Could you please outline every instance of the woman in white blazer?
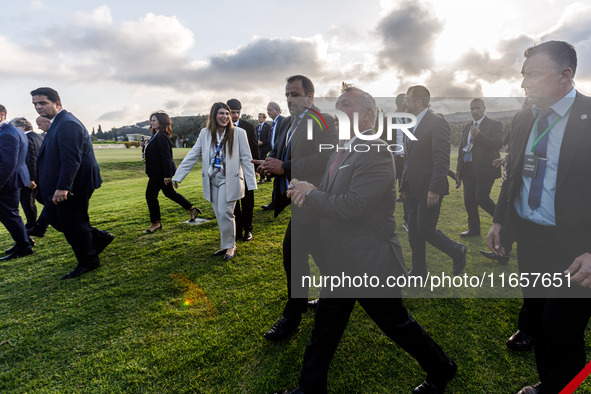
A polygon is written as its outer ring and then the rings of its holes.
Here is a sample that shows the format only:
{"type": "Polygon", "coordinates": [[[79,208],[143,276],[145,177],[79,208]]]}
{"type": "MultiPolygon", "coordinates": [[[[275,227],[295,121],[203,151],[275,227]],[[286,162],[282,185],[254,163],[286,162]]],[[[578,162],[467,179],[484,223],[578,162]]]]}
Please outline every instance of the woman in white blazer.
{"type": "Polygon", "coordinates": [[[234,210],[235,202],[245,196],[245,181],[250,191],[257,189],[256,179],[249,146],[245,130],[234,126],[231,121],[229,108],[225,103],[219,102],[212,106],[207,123],[207,127],[202,129],[196,142],[177,169],[172,179],[176,188],[202,157],[202,182],[204,198],[211,203],[217,220],[221,236],[221,249],[215,252],[215,256],[223,255],[223,260],[228,260],[234,257],[236,251],[234,210]]]}

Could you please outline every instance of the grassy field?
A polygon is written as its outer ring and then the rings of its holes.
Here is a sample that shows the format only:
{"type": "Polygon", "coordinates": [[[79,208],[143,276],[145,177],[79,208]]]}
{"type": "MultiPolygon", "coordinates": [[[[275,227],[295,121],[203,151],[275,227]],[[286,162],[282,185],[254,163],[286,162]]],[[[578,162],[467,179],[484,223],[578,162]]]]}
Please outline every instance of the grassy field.
{"type": "MultiPolygon", "coordinates": [[[[254,241],[238,244],[237,257],[227,263],[210,254],[220,246],[216,220],[196,227],[184,223],[189,213],[161,195],[163,230],[147,236],[141,232],[150,225],[144,196],[146,179],[139,149],[96,150],[104,182],[91,199],[90,217],[93,224],[118,236],[101,256],[101,269],[66,282],[58,279],[76,265],[74,255],[62,234],[50,228],[44,238],[38,238],[34,255],[0,264],[0,391],[20,393],[120,393],[228,393],[233,392],[267,393],[296,386],[304,350],[313,325],[313,313],[307,312],[297,333],[289,339],[278,343],[268,343],[262,335],[280,315],[287,295],[280,250],[290,211],[274,219],[272,213],[262,211],[259,206],[270,202],[271,184],[263,184],[255,194],[254,241]]],[[[533,352],[515,353],[506,349],[505,340],[515,331],[521,299],[493,299],[413,298],[405,301],[410,312],[459,365],[459,373],[448,388],[450,393],[511,393],[537,381],[533,352]]],[[[408,393],[425,378],[417,363],[381,333],[357,305],[330,369],[329,388],[330,392],[408,393]]],[[[466,217],[460,190],[453,189],[444,201],[439,228],[456,240],[466,228],[466,217]]],[[[211,206],[203,199],[198,170],[193,171],[178,190],[203,211],[206,218],[215,219],[211,206]]],[[[492,271],[503,272],[480,256],[477,249],[485,248],[485,238],[470,238],[467,272],[492,271]]],[[[447,268],[452,264],[447,257],[428,246],[428,266],[447,268]]],[[[408,267],[411,257],[406,233],[399,224],[399,234],[408,267]]],[[[0,226],[0,244],[5,249],[13,244],[4,227],[0,226]]],[[[481,211],[483,231],[491,226],[490,219],[481,211]]],[[[188,149],[175,149],[175,158],[181,159],[188,149]]],[[[514,258],[505,271],[516,272],[514,258]]],[[[402,209],[396,210],[397,219],[401,223],[402,209]]],[[[589,384],[578,392],[591,392],[589,384]]]]}

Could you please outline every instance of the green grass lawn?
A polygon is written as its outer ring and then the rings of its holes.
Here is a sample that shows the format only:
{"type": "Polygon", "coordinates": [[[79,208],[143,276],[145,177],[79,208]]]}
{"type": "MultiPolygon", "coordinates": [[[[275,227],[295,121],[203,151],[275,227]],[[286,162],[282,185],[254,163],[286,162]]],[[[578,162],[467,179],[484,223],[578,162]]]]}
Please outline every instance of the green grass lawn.
{"type": "MultiPolygon", "coordinates": [[[[147,236],[141,232],[150,225],[144,194],[147,181],[139,149],[96,150],[104,182],[91,198],[91,223],[118,236],[101,255],[102,268],[73,280],[58,279],[76,265],[73,253],[61,234],[50,228],[44,238],[38,238],[35,255],[0,263],[0,392],[27,393],[127,392],[134,393],[232,392],[267,393],[296,386],[305,346],[311,332],[314,314],[307,312],[297,333],[286,341],[271,344],[261,336],[281,314],[286,297],[285,277],[282,266],[281,249],[284,232],[289,219],[289,209],[276,219],[259,208],[270,201],[272,184],[263,184],[255,194],[254,241],[238,244],[237,257],[227,262],[211,255],[220,245],[216,220],[199,226],[184,224],[190,214],[161,195],[163,230],[147,236]]],[[[451,298],[410,298],[405,302],[410,312],[459,365],[459,373],[448,388],[451,393],[511,393],[537,381],[533,352],[515,353],[508,350],[504,342],[516,329],[521,299],[451,298]]],[[[425,378],[416,362],[381,333],[358,305],[353,313],[329,372],[330,392],[408,393],[425,378]]],[[[451,194],[444,201],[439,228],[456,240],[467,227],[461,191],[451,188],[451,194]]],[[[195,168],[178,190],[204,212],[204,217],[214,219],[212,207],[203,199],[199,171],[195,168]]],[[[485,237],[469,239],[468,272],[503,272],[477,254],[486,244],[485,237]]],[[[428,266],[449,270],[452,261],[428,245],[428,266]]],[[[406,233],[399,224],[399,234],[407,263],[410,267],[410,251],[406,233]]],[[[13,243],[4,227],[0,226],[0,246],[7,249],[13,243]]],[[[481,211],[483,233],[492,221],[481,211]]],[[[175,149],[175,159],[181,159],[188,149],[175,149]]],[[[516,263],[513,257],[506,272],[516,272],[516,263]]],[[[397,219],[401,225],[402,209],[396,210],[397,219]]],[[[578,392],[591,392],[589,384],[578,392]]],[[[497,184],[492,195],[499,194],[497,184]]]]}

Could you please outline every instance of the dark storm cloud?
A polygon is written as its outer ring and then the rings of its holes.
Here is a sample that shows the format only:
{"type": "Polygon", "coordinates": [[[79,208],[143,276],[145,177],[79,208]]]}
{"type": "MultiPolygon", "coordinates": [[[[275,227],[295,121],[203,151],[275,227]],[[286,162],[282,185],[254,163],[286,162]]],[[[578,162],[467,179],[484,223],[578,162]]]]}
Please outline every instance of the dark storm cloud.
{"type": "Polygon", "coordinates": [[[416,3],[405,4],[402,8],[394,10],[380,21],[377,28],[377,32],[382,44],[382,49],[378,55],[378,61],[381,69],[397,69],[409,74],[418,75],[421,71],[430,69],[433,65],[433,52],[435,40],[443,28],[443,22],[436,17],[427,7],[416,3]]]}

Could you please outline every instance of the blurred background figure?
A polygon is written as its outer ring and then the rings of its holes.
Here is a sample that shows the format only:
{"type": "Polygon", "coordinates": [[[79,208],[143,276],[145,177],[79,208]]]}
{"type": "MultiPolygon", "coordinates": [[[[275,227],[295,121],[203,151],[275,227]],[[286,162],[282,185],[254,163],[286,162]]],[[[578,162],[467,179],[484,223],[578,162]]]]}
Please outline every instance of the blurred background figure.
{"type": "Polygon", "coordinates": [[[144,231],[145,234],[150,234],[157,230],[162,229],[160,209],[158,199],[158,195],[161,189],[165,196],[180,205],[190,213],[190,221],[196,220],[198,214],[202,213],[200,209],[195,207],[184,197],[173,189],[171,179],[176,169],[172,153],[172,147],[170,138],[172,133],[170,116],[163,112],[155,112],[150,117],[150,128],[152,132],[152,136],[148,142],[144,145],[144,158],[146,166],[146,173],[149,178],[146,190],[146,199],[149,211],[151,224],[149,228],[144,231]]]}
{"type": "Polygon", "coordinates": [[[236,247],[236,227],[234,215],[234,208],[237,200],[245,196],[246,187],[251,191],[257,189],[256,179],[249,144],[245,130],[235,126],[230,120],[230,107],[226,104],[219,102],[212,106],[207,123],[207,127],[201,130],[196,143],[185,157],[173,177],[175,188],[183,180],[201,158],[203,158],[202,183],[204,198],[211,202],[217,220],[221,238],[221,249],[215,252],[213,256],[223,256],[224,261],[235,257],[236,247]]]}

